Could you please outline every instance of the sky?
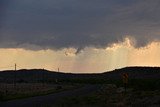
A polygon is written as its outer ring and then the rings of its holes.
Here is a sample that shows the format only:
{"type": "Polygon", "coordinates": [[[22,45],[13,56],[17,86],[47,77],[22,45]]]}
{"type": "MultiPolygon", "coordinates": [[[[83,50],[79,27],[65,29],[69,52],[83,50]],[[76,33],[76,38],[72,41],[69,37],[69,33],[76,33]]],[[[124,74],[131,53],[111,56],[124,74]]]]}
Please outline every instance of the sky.
{"type": "Polygon", "coordinates": [[[130,66],[160,66],[160,13],[159,0],[88,0],[0,0],[0,61],[1,59],[0,70],[10,69],[14,69],[14,64],[16,63],[18,69],[26,69],[39,68],[57,71],[58,67],[62,72],[85,73],[98,73],[125,67],[130,66]]]}

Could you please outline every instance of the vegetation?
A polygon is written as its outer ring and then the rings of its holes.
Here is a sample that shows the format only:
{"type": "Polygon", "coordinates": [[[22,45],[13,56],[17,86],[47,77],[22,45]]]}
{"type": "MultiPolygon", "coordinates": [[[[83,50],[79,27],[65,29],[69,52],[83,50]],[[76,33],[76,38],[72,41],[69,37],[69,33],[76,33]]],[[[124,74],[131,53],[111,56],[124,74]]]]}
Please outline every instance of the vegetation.
{"type": "Polygon", "coordinates": [[[83,86],[85,84],[98,84],[102,87],[97,91],[88,95],[67,97],[57,101],[57,103],[53,105],[46,105],[46,107],[56,107],[54,106],[63,107],[72,107],[77,106],[75,107],[88,106],[95,107],[108,106],[112,107],[117,106],[126,106],[130,105],[137,106],[144,106],[143,104],[147,105],[151,104],[152,105],[159,105],[160,95],[160,78],[159,80],[160,72],[160,68],[148,68],[131,67],[127,68],[112,71],[114,72],[109,72],[98,74],[73,74],[63,73],[51,72],[44,70],[21,70],[16,72],[16,79],[14,72],[10,71],[4,72],[0,72],[0,100],[3,101],[14,99],[24,98],[28,97],[37,96],[60,92],[66,90],[72,90],[79,87],[83,86]],[[126,94],[124,91],[124,85],[122,79],[122,73],[128,73],[129,77],[126,94]],[[121,89],[121,92],[116,91],[121,89]],[[12,83],[15,82],[16,86],[12,83]]]}
{"type": "Polygon", "coordinates": [[[149,106],[156,106],[158,107],[160,103],[160,91],[158,90],[151,91],[147,90],[144,91],[140,90],[136,90],[131,88],[127,88],[127,92],[126,93],[122,92],[123,93],[119,93],[116,91],[120,88],[116,87],[111,87],[107,85],[109,84],[104,84],[100,90],[93,93],[88,94],[90,95],[81,96],[67,97],[62,99],[58,101],[57,102],[56,104],[52,105],[44,105],[47,107],[83,107],[106,107],[104,106],[111,107],[119,107],[138,106],[142,107],[141,106],[151,107],[149,106]],[[111,88],[108,88],[109,87],[111,88]]]}
{"type": "Polygon", "coordinates": [[[16,86],[13,85],[15,84],[0,84],[0,101],[4,101],[8,100],[19,99],[29,97],[38,96],[45,95],[53,93],[55,93],[67,90],[72,89],[79,87],[79,85],[75,85],[65,84],[61,85],[55,84],[50,84],[34,83],[19,83],[21,84],[16,84],[16,86]]]}

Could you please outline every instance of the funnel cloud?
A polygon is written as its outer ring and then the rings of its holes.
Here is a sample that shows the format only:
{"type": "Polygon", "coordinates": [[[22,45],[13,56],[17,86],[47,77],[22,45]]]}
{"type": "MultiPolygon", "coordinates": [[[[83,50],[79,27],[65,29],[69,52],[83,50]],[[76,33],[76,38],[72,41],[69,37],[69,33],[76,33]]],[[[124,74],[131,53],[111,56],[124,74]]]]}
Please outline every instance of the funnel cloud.
{"type": "Polygon", "coordinates": [[[134,47],[142,47],[154,41],[160,41],[160,5],[160,0],[103,0],[0,0],[0,16],[0,48],[21,48],[33,50],[42,50],[49,49],[58,50],[71,47],[77,49],[76,54],[86,47],[104,48],[108,46],[113,43],[116,43],[122,41],[129,36],[135,40],[134,47]]]}

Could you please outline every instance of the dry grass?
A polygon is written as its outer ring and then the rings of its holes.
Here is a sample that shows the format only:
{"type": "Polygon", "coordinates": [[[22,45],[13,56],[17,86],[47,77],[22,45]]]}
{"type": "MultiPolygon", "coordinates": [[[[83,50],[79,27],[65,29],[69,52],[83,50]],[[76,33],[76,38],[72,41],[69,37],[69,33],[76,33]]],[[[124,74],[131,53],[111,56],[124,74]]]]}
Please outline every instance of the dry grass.
{"type": "MultiPolygon", "coordinates": [[[[117,92],[117,91],[119,88],[114,85],[104,85],[99,91],[89,94],[91,95],[83,96],[78,96],[66,98],[62,100],[57,103],[56,107],[89,107],[87,106],[92,107],[132,107],[130,106],[137,107],[153,107],[151,106],[159,107],[160,103],[160,92],[159,90],[149,91],[135,90],[131,89],[127,89],[127,91],[126,93],[122,92],[122,93],[117,92]]],[[[50,105],[52,106],[47,106],[50,107],[55,107],[55,105],[50,105]]]]}
{"type": "Polygon", "coordinates": [[[71,89],[77,87],[76,85],[62,84],[64,85],[50,84],[34,83],[20,83],[15,85],[13,84],[7,84],[1,83],[0,86],[0,100],[6,100],[17,99],[22,98],[35,96],[44,95],[48,94],[62,91],[71,89]]]}

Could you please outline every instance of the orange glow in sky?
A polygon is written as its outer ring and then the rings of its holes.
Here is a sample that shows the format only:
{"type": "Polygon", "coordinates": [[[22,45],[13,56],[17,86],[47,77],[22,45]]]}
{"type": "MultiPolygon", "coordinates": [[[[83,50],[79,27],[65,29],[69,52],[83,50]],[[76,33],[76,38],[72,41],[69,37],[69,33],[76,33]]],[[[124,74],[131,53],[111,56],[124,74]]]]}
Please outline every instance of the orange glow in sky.
{"type": "Polygon", "coordinates": [[[18,67],[18,69],[25,69],[40,68],[44,68],[50,70],[56,71],[60,67],[60,71],[67,72],[72,72],[76,73],[81,72],[81,73],[90,72],[102,72],[128,66],[160,66],[160,43],[158,42],[153,42],[145,47],[139,48],[134,48],[131,43],[130,39],[126,38],[123,42],[115,43],[105,49],[97,49],[90,47],[86,48],[80,53],[76,55],[75,54],[76,50],[72,48],[60,50],[59,51],[47,50],[34,51],[21,49],[0,49],[0,60],[1,58],[0,69],[3,70],[10,69],[14,69],[14,63],[17,63],[18,67]]]}

